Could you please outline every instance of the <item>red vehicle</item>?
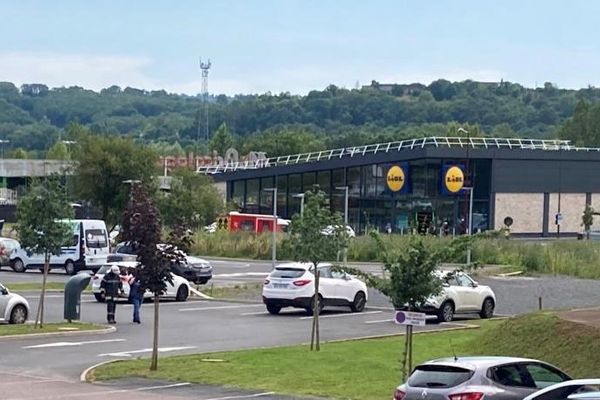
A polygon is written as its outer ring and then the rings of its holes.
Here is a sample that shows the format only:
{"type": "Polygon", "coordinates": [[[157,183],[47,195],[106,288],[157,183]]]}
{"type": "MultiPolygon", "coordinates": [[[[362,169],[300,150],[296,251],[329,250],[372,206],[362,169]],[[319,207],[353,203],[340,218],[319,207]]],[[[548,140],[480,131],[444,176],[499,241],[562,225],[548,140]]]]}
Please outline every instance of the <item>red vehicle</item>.
{"type": "MultiPolygon", "coordinates": [[[[255,233],[272,232],[275,218],[271,215],[255,214],[250,214],[235,212],[230,212],[228,218],[228,230],[232,232],[237,231],[253,232],[255,233]]],[[[278,218],[277,217],[276,228],[278,232],[284,231],[289,224],[289,220],[278,218]]]]}

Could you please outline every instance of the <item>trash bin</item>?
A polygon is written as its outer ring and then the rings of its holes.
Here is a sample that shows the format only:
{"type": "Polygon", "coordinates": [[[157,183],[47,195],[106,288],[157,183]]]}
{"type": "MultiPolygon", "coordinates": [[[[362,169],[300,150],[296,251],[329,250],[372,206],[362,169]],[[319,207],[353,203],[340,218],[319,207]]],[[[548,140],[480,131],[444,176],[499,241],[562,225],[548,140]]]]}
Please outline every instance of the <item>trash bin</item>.
{"type": "Polygon", "coordinates": [[[91,279],[92,275],[88,273],[82,272],[71,277],[66,283],[64,293],[64,318],[70,323],[74,320],[80,320],[80,311],[81,293],[88,285],[91,279]]]}

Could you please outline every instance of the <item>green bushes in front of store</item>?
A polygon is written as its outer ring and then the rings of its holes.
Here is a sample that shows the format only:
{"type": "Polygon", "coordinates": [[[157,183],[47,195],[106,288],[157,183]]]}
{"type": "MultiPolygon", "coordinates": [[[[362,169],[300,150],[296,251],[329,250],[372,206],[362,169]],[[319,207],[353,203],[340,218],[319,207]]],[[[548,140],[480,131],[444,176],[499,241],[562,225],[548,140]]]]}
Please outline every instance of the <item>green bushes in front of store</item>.
{"type": "MultiPolygon", "coordinates": [[[[472,252],[472,259],[478,266],[489,265],[505,266],[510,270],[521,270],[528,273],[544,273],[600,279],[600,242],[590,241],[579,241],[567,239],[540,242],[510,239],[505,239],[501,237],[481,237],[473,241],[472,252]]],[[[218,231],[211,234],[198,231],[194,236],[193,254],[203,256],[257,259],[267,260],[271,259],[271,233],[259,235],[250,233],[218,231]]],[[[348,252],[348,260],[358,262],[380,262],[380,255],[375,241],[369,236],[360,236],[352,239],[348,252]]],[[[408,235],[382,235],[382,239],[401,251],[407,244],[408,235]]],[[[293,260],[293,255],[287,253],[280,247],[284,234],[278,232],[277,260],[293,260]]],[[[447,238],[427,237],[425,242],[432,248],[443,245],[447,238]]],[[[466,263],[466,258],[459,255],[452,259],[444,260],[449,263],[466,263]]]]}

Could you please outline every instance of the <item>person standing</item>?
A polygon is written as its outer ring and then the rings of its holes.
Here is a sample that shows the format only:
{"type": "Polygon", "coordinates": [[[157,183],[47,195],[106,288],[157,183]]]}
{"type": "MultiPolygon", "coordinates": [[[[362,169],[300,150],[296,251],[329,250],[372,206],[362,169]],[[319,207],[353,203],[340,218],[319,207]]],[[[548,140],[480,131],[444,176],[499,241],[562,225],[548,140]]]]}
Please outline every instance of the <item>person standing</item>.
{"type": "Polygon", "coordinates": [[[120,269],[117,265],[113,265],[108,273],[104,275],[103,279],[101,283],[101,287],[104,291],[107,305],[107,320],[109,324],[116,324],[115,316],[116,310],[116,300],[119,294],[122,289],[122,285],[120,277],[120,269]]]}
{"type": "Polygon", "coordinates": [[[130,268],[129,272],[130,275],[128,285],[129,283],[129,299],[133,306],[133,323],[141,324],[139,312],[141,305],[143,301],[143,294],[141,288],[141,284],[139,279],[137,276],[137,272],[135,268],[130,268]]]}

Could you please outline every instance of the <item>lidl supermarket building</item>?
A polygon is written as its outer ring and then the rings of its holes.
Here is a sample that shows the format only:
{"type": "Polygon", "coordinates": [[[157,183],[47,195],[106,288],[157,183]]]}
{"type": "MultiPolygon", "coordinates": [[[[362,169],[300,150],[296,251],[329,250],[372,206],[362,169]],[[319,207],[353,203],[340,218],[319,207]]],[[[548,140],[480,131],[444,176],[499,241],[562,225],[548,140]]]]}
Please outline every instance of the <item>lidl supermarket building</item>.
{"type": "Polygon", "coordinates": [[[347,185],[349,224],[360,234],[371,228],[398,233],[430,231],[461,234],[467,232],[471,189],[472,193],[472,232],[501,229],[509,217],[512,221],[511,233],[538,236],[569,235],[581,231],[582,214],[586,203],[600,211],[600,149],[574,147],[567,141],[553,140],[432,137],[272,158],[248,162],[232,162],[218,166],[204,167],[198,171],[212,175],[215,181],[226,190],[228,200],[234,202],[243,212],[273,214],[272,191],[264,190],[277,187],[277,215],[287,219],[300,211],[302,193],[316,184],[328,194],[333,208],[343,213],[347,185]],[[560,221],[559,229],[556,223],[557,213],[560,221]]]}

